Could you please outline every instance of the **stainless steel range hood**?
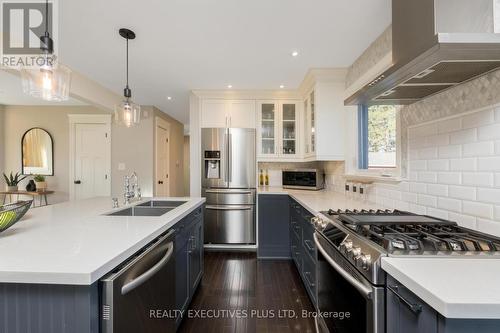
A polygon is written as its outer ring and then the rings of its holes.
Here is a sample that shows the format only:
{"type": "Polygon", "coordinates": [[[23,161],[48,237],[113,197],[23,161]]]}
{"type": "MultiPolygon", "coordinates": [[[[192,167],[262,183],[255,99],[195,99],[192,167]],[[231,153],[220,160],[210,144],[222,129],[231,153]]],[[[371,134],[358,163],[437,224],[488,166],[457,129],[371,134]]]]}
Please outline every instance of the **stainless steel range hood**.
{"type": "Polygon", "coordinates": [[[345,105],[366,104],[410,104],[434,94],[497,69],[500,69],[500,0],[392,0],[393,66],[381,75],[345,100],[345,105]]]}

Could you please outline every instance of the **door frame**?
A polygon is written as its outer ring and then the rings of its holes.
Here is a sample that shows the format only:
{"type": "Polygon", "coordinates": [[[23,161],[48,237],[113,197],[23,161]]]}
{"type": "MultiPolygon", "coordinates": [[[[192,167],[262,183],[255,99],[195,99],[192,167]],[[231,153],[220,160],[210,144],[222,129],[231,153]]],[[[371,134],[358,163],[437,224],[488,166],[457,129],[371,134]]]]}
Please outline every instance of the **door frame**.
{"type": "Polygon", "coordinates": [[[170,161],[171,151],[170,147],[171,128],[170,123],[166,120],[160,117],[156,116],[155,118],[154,131],[154,195],[157,196],[157,184],[158,180],[157,171],[158,158],[157,149],[158,145],[157,140],[157,127],[164,127],[167,131],[168,149],[168,153],[167,160],[168,158],[167,169],[168,179],[167,196],[170,196],[171,190],[171,184],[170,161]]]}
{"type": "Polygon", "coordinates": [[[75,200],[74,180],[75,170],[75,160],[74,162],[76,146],[75,146],[76,124],[91,124],[106,125],[106,128],[109,138],[106,144],[106,150],[107,154],[106,158],[106,162],[109,178],[109,183],[108,194],[111,195],[111,186],[112,182],[111,167],[111,142],[112,138],[111,127],[112,114],[107,114],[97,115],[91,114],[68,114],[69,126],[69,178],[68,182],[69,186],[69,200],[75,200]]]}

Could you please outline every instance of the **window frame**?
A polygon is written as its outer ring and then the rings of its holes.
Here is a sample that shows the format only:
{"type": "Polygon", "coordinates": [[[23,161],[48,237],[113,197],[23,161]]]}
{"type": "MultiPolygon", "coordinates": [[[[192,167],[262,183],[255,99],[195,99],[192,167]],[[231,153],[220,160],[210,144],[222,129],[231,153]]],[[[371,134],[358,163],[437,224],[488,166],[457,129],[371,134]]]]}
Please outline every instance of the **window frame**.
{"type": "Polygon", "coordinates": [[[370,176],[385,176],[389,175],[392,177],[401,177],[401,166],[402,162],[401,157],[401,148],[402,132],[400,114],[401,108],[399,105],[395,105],[396,109],[396,167],[370,167],[368,157],[369,153],[368,151],[369,147],[368,136],[368,110],[371,105],[358,105],[357,126],[357,159],[356,170],[358,174],[362,174],[370,176]]]}

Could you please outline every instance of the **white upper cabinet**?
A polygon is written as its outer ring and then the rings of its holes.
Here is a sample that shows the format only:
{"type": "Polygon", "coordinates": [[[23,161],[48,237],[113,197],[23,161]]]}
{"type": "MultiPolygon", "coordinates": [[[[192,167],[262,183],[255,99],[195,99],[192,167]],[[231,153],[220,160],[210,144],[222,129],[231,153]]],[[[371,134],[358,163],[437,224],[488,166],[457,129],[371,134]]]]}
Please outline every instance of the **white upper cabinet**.
{"type": "Polygon", "coordinates": [[[224,128],[228,127],[239,128],[256,128],[256,116],[255,101],[251,100],[233,100],[211,99],[202,99],[201,122],[201,128],[224,128]]]}
{"type": "Polygon", "coordinates": [[[232,100],[228,102],[228,106],[229,110],[228,114],[229,118],[229,127],[236,128],[256,128],[256,114],[255,101],[251,100],[232,100]]]}
{"type": "Polygon", "coordinates": [[[315,153],[316,144],[315,125],[315,95],[314,90],[309,93],[304,101],[304,153],[304,157],[307,158],[314,157],[315,153]]]}
{"type": "Polygon", "coordinates": [[[285,160],[296,159],[300,157],[300,148],[299,133],[301,113],[299,101],[282,101],[270,100],[268,101],[260,101],[257,103],[258,117],[258,124],[257,128],[258,136],[258,156],[259,160],[285,160]]]}
{"type": "Polygon", "coordinates": [[[202,101],[201,124],[201,128],[223,128],[227,127],[227,101],[223,100],[212,100],[208,99],[202,101]]]}

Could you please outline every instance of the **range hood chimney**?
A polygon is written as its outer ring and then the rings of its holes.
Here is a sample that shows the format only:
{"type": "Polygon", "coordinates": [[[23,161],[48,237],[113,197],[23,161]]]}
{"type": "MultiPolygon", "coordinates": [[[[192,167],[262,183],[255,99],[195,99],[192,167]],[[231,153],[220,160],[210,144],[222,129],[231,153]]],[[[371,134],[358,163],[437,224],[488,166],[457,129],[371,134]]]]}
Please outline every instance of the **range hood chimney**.
{"type": "Polygon", "coordinates": [[[410,104],[454,86],[500,68],[500,0],[392,0],[393,66],[346,100],[345,105],[366,104],[410,104]]]}

